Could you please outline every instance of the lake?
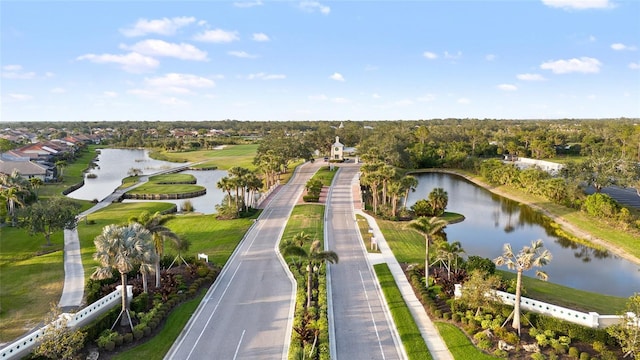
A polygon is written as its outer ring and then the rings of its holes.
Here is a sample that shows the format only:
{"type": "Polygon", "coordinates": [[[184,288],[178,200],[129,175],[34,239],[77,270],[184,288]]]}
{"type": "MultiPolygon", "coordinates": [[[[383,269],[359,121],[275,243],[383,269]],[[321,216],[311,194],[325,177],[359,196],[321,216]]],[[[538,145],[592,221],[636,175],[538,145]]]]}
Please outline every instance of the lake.
{"type": "MultiPolygon", "coordinates": [[[[542,239],[546,248],[553,254],[553,260],[541,269],[549,274],[549,281],[574,288],[599,293],[624,297],[629,297],[640,290],[640,266],[606,251],[599,251],[549,234],[543,225],[542,215],[526,206],[494,194],[456,175],[437,173],[426,173],[415,175],[419,182],[417,189],[408,196],[407,206],[410,206],[420,199],[426,199],[433,188],[440,187],[447,191],[449,200],[447,211],[463,214],[466,218],[463,222],[447,226],[445,230],[448,241],[460,241],[467,255],[475,255],[493,259],[501,255],[503,244],[510,243],[515,253],[533,240],[542,239]]],[[[525,273],[529,276],[535,276],[535,270],[525,273]]],[[[507,267],[500,267],[502,271],[507,267]]]]}

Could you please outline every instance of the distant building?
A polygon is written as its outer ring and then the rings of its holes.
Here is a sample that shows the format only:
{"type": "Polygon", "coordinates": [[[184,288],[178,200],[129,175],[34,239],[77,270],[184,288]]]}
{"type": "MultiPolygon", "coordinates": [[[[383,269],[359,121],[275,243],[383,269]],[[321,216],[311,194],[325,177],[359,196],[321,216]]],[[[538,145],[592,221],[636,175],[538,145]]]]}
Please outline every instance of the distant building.
{"type": "Polygon", "coordinates": [[[344,144],[340,143],[339,138],[340,137],[336,136],[336,139],[334,144],[332,145],[331,150],[331,155],[330,159],[332,160],[343,161],[344,159],[344,144]]]}
{"type": "Polygon", "coordinates": [[[32,162],[27,159],[18,159],[14,160],[0,159],[0,173],[10,175],[16,172],[25,179],[38,178],[43,181],[50,181],[53,175],[51,170],[39,164],[32,162]]]}

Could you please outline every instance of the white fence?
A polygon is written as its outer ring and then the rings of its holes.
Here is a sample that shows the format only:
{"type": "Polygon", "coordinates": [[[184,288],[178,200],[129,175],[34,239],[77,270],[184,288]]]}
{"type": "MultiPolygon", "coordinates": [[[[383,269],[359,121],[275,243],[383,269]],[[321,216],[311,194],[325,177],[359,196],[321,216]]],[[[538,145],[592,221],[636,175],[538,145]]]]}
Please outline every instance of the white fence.
{"type": "MultiPolygon", "coordinates": [[[[62,320],[62,318],[66,318],[68,328],[77,328],[86,325],[121,302],[121,285],[119,285],[115,291],[77,312],[72,314],[64,313],[59,316],[59,320],[34,331],[3,348],[0,351],[0,360],[11,359],[19,359],[26,356],[31,353],[43,335],[46,328],[50,326],[57,326],[62,320]]],[[[133,295],[133,286],[127,285],[127,296],[130,300],[133,295]]]]}
{"type": "MultiPolygon", "coordinates": [[[[521,297],[521,309],[538,313],[581,325],[592,328],[602,328],[619,323],[623,317],[616,315],[600,315],[595,312],[590,312],[586,313],[536,300],[524,297],[521,297]]],[[[513,294],[501,291],[495,291],[495,294],[501,299],[504,304],[511,305],[515,305],[515,295],[513,294]]],[[[455,295],[457,299],[461,294],[462,286],[456,283],[455,288],[455,295]]]]}

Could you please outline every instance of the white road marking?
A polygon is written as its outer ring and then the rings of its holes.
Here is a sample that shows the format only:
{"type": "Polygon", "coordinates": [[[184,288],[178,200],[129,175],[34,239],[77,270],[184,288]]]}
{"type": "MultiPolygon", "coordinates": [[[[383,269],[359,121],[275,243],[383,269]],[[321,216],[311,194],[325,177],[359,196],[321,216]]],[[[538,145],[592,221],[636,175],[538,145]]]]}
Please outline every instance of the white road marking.
{"type": "Polygon", "coordinates": [[[364,281],[361,270],[359,270],[359,273],[365,296],[370,313],[375,332],[381,353],[383,359],[386,359],[378,330],[375,322],[375,318],[372,309],[366,289],[364,281]]]}
{"type": "Polygon", "coordinates": [[[240,347],[241,344],[246,331],[246,329],[244,329],[241,336],[239,341],[237,345],[236,351],[235,351],[233,359],[236,360],[240,347]]]}
{"type": "MultiPolygon", "coordinates": [[[[206,329],[222,300],[239,269],[242,264],[242,260],[232,275],[224,290],[210,315],[207,320],[195,342],[191,350],[185,359],[189,359],[195,349],[196,345],[198,344],[206,329]]],[[[184,338],[178,346],[178,348],[183,344],[184,338]]]]}

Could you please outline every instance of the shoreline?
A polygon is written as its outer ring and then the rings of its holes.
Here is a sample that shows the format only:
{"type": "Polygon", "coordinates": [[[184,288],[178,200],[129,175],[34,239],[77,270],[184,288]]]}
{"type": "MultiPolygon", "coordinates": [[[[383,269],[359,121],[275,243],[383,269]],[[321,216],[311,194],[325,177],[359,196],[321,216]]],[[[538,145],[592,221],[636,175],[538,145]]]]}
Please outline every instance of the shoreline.
{"type": "Polygon", "coordinates": [[[455,170],[443,169],[423,169],[416,171],[412,171],[409,173],[426,173],[433,172],[446,173],[459,176],[495,194],[512,200],[528,206],[546,216],[559,225],[561,229],[573,235],[584,239],[591,244],[599,246],[611,252],[616,256],[618,256],[635,264],[640,266],[640,259],[628,253],[622,249],[607,241],[597,237],[586,231],[579,228],[562,217],[556,215],[541,207],[523,199],[504,192],[476,178],[459,172],[455,170]]]}

